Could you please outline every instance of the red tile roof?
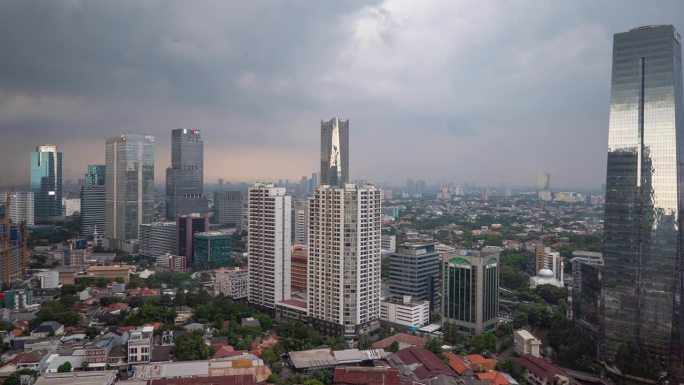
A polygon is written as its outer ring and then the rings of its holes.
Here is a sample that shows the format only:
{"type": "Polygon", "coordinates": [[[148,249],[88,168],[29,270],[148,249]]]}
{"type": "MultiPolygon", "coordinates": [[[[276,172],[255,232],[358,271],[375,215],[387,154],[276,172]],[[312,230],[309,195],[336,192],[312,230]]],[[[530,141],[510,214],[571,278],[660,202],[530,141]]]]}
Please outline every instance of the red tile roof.
{"type": "Polygon", "coordinates": [[[405,333],[399,333],[394,335],[373,343],[372,346],[375,349],[384,349],[388,347],[395,341],[408,345],[416,346],[420,347],[424,347],[428,339],[422,337],[410,335],[405,333]]]}
{"type": "Polygon", "coordinates": [[[245,374],[241,375],[218,376],[206,377],[178,378],[170,378],[151,380],[147,383],[150,385],[256,385],[256,381],[253,375],[249,374],[245,374]]]}
{"type": "Polygon", "coordinates": [[[494,370],[497,362],[496,359],[487,359],[478,354],[472,354],[467,356],[467,359],[472,363],[471,368],[477,371],[485,371],[494,370]]]}
{"type": "Polygon", "coordinates": [[[510,385],[508,379],[501,373],[497,371],[486,371],[488,372],[481,373],[477,375],[477,378],[484,381],[488,381],[492,385],[510,385]]]}
{"type": "Polygon", "coordinates": [[[444,374],[450,376],[456,376],[455,372],[437,356],[429,350],[420,347],[412,346],[398,351],[397,354],[403,363],[407,365],[420,364],[413,372],[419,379],[423,379],[435,376],[439,374],[444,374]]]}
{"type": "Polygon", "coordinates": [[[22,336],[24,330],[16,328],[18,329],[13,329],[11,332],[12,335],[14,335],[14,337],[18,337],[22,336]]]}
{"type": "Polygon", "coordinates": [[[108,312],[111,312],[119,310],[127,309],[130,306],[126,303],[113,303],[106,307],[108,312]]]}
{"type": "Polygon", "coordinates": [[[519,363],[524,367],[530,372],[536,376],[542,378],[548,378],[553,377],[558,375],[563,376],[567,375],[559,368],[552,364],[547,362],[543,358],[534,356],[530,354],[526,354],[518,359],[519,363]]]}
{"type": "Polygon", "coordinates": [[[449,361],[448,364],[458,375],[463,375],[467,371],[472,371],[472,369],[469,365],[469,362],[463,357],[459,355],[455,354],[451,352],[445,352],[445,355],[449,361]]]}
{"type": "Polygon", "coordinates": [[[400,373],[398,369],[388,368],[353,367],[352,367],[336,367],[334,373],[334,377],[333,381],[335,385],[400,385],[400,373]]]}

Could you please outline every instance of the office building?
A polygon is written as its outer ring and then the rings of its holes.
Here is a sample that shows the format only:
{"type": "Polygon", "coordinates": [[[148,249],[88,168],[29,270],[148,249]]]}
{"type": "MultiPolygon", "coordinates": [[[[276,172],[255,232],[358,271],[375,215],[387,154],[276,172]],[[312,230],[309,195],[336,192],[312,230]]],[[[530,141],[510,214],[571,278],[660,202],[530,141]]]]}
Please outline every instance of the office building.
{"type": "Polygon", "coordinates": [[[249,274],[247,269],[237,267],[230,269],[221,268],[215,271],[214,290],[216,294],[221,293],[233,299],[240,299],[248,297],[249,279],[249,274]]]}
{"type": "Polygon", "coordinates": [[[187,257],[175,255],[170,253],[156,257],[155,267],[170,271],[181,271],[187,269],[187,257]]]}
{"type": "Polygon", "coordinates": [[[336,117],[327,122],[321,121],[321,161],[320,184],[323,185],[342,186],[349,183],[349,120],[343,121],[336,117]]]}
{"type": "Polygon", "coordinates": [[[263,184],[257,183],[248,190],[248,238],[247,242],[249,281],[249,290],[248,301],[258,306],[274,310],[276,303],[290,298],[291,292],[291,227],[291,197],[286,194],[286,188],[276,187],[272,184],[263,184]]]}
{"type": "Polygon", "coordinates": [[[27,289],[23,289],[19,290],[12,290],[3,292],[5,296],[4,303],[4,308],[12,310],[16,310],[25,309],[33,305],[33,290],[27,289]]]}
{"type": "Polygon", "coordinates": [[[168,254],[175,254],[177,251],[177,236],[178,234],[176,222],[155,222],[150,224],[141,224],[139,231],[139,252],[140,256],[151,258],[156,258],[168,254]]]}
{"type": "Polygon", "coordinates": [[[231,239],[230,235],[222,232],[213,231],[207,232],[199,232],[194,234],[194,239],[193,243],[194,251],[194,265],[196,269],[201,269],[205,270],[214,269],[222,267],[226,267],[230,264],[231,254],[231,239]]]}
{"type": "Polygon", "coordinates": [[[524,329],[514,331],[514,352],[520,356],[522,356],[526,354],[530,354],[536,357],[540,357],[540,353],[541,341],[535,337],[528,331],[524,329]]]}
{"type": "Polygon", "coordinates": [[[536,183],[538,192],[539,191],[545,191],[549,190],[550,186],[550,173],[546,172],[539,172],[537,176],[537,181],[536,183]]]}
{"type": "Polygon", "coordinates": [[[237,232],[242,232],[244,221],[244,204],[242,191],[215,191],[213,197],[213,213],[212,222],[217,224],[221,227],[235,227],[237,232]]]}
{"type": "Polygon", "coordinates": [[[59,285],[59,272],[56,270],[48,270],[46,271],[42,271],[34,274],[34,278],[38,280],[40,289],[44,289],[57,288],[59,285]]]}
{"type": "Polygon", "coordinates": [[[598,337],[600,311],[602,299],[601,296],[601,284],[604,260],[601,253],[584,251],[574,251],[571,261],[573,267],[572,272],[573,279],[568,304],[570,312],[570,317],[574,320],[575,324],[580,326],[591,333],[593,337],[598,337]]]}
{"type": "Polygon", "coordinates": [[[542,285],[552,285],[560,288],[564,286],[564,278],[563,274],[564,270],[564,264],[563,259],[558,251],[553,251],[550,247],[536,246],[535,249],[535,266],[536,274],[530,278],[530,284],[532,288],[542,285]]]}
{"type": "Polygon", "coordinates": [[[106,172],[106,165],[88,165],[84,180],[84,184],[81,189],[81,225],[82,237],[91,238],[96,233],[101,234],[105,234],[106,215],[106,188],[105,184],[106,172]]]}
{"type": "Polygon", "coordinates": [[[184,129],[173,129],[172,133],[171,166],[166,169],[166,218],[173,221],[177,216],[195,213],[202,215],[207,214],[208,206],[207,198],[204,194],[203,179],[203,142],[200,130],[184,129]]]}
{"type": "Polygon", "coordinates": [[[126,133],[119,136],[106,139],[106,174],[105,178],[106,194],[106,212],[105,237],[109,239],[109,247],[120,247],[127,241],[138,239],[139,224],[153,223],[154,217],[154,162],[155,150],[154,137],[150,135],[126,133]]]}
{"type": "Polygon", "coordinates": [[[605,204],[602,289],[602,358],[612,358],[622,344],[637,343],[666,364],[672,352],[681,357],[684,335],[682,331],[682,264],[681,219],[684,179],[681,169],[681,143],[684,133],[684,106],[682,80],[681,37],[671,24],[636,28],[614,36],[605,204]]]}
{"type": "MultiPolygon", "coordinates": [[[[34,203],[34,193],[31,191],[16,191],[11,193],[10,194],[9,209],[10,221],[15,224],[22,224],[26,223],[27,226],[35,226],[34,203]]],[[[0,204],[6,204],[7,200],[7,192],[0,193],[0,204]]]]}
{"type": "Polygon", "coordinates": [[[294,201],[292,219],[293,217],[293,243],[304,245],[306,245],[308,240],[308,199],[299,199],[294,201]]]}
{"type": "Polygon", "coordinates": [[[382,235],[381,238],[381,249],[383,253],[392,253],[396,252],[396,235],[382,235]]]}
{"type": "Polygon", "coordinates": [[[488,253],[479,251],[462,250],[452,253],[447,253],[442,256],[443,267],[442,272],[443,293],[442,300],[442,323],[448,322],[456,325],[460,330],[473,334],[478,334],[495,328],[499,319],[499,302],[498,298],[499,280],[499,255],[495,253],[488,253]]]}
{"type": "Polygon", "coordinates": [[[178,216],[176,219],[176,224],[177,234],[176,238],[177,242],[177,255],[185,256],[187,258],[187,262],[192,265],[194,262],[194,252],[193,239],[195,233],[208,231],[209,227],[209,219],[207,215],[201,216],[197,214],[189,214],[191,215],[178,216]]]}
{"type": "Polygon", "coordinates": [[[300,244],[296,244],[292,246],[291,261],[291,293],[300,292],[306,292],[308,284],[307,285],[308,277],[307,271],[308,259],[308,252],[306,246],[300,244]]]}
{"type": "Polygon", "coordinates": [[[402,296],[404,297],[391,298],[381,302],[380,311],[380,319],[383,321],[403,326],[413,327],[411,326],[420,327],[426,325],[430,322],[430,305],[429,301],[418,301],[414,300],[409,296],[402,296]]]}
{"type": "Polygon", "coordinates": [[[360,335],[375,330],[379,326],[380,308],[380,293],[381,279],[380,275],[381,255],[380,245],[381,229],[381,190],[373,186],[358,187],[352,184],[338,187],[326,185],[319,187],[309,201],[309,224],[308,307],[314,326],[329,333],[355,339],[360,335]]]}
{"type": "Polygon", "coordinates": [[[439,310],[440,302],[440,254],[436,252],[434,244],[405,244],[399,246],[396,251],[389,256],[389,275],[390,297],[401,298],[409,295],[414,301],[428,301],[430,305],[430,311],[439,310]]]}
{"type": "Polygon", "coordinates": [[[36,151],[31,153],[31,163],[30,176],[31,190],[34,195],[34,213],[37,220],[42,221],[54,217],[60,217],[64,215],[62,204],[63,191],[62,180],[62,153],[57,151],[57,146],[48,144],[36,146],[36,151]]]}

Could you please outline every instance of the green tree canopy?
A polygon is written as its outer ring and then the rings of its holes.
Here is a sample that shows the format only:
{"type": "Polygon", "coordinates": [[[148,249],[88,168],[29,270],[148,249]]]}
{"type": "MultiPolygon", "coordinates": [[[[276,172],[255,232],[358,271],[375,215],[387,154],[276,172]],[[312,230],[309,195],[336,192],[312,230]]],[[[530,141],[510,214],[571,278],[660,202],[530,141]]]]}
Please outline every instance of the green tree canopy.
{"type": "Polygon", "coordinates": [[[203,360],[208,358],[212,353],[211,348],[205,344],[202,335],[191,333],[179,337],[175,339],[175,343],[174,356],[177,360],[182,361],[203,360]]]}

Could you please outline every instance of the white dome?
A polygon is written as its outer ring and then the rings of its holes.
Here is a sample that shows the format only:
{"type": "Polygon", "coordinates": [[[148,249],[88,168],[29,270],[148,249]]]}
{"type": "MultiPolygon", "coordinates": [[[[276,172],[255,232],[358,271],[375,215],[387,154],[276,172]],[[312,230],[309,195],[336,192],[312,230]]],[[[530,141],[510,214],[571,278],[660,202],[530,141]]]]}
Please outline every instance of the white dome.
{"type": "Polygon", "coordinates": [[[538,275],[539,277],[548,278],[552,278],[556,275],[549,269],[544,268],[540,270],[539,269],[538,275]]]}

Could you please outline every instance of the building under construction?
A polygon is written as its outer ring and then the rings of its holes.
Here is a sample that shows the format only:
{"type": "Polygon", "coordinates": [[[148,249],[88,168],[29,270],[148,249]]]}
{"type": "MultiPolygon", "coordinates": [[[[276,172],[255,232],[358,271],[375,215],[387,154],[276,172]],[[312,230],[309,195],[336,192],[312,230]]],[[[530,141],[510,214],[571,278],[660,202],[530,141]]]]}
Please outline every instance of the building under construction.
{"type": "Polygon", "coordinates": [[[21,223],[14,223],[10,217],[8,207],[11,207],[11,194],[7,194],[5,201],[0,204],[0,274],[1,284],[3,289],[11,288],[14,283],[19,282],[26,276],[28,263],[28,229],[25,221],[21,223]]]}

